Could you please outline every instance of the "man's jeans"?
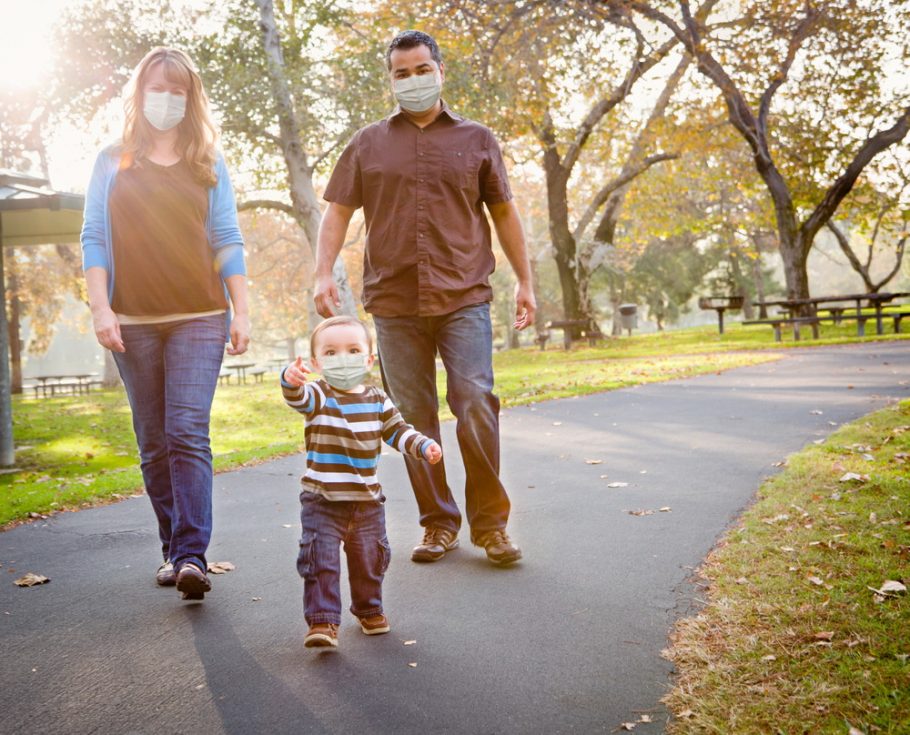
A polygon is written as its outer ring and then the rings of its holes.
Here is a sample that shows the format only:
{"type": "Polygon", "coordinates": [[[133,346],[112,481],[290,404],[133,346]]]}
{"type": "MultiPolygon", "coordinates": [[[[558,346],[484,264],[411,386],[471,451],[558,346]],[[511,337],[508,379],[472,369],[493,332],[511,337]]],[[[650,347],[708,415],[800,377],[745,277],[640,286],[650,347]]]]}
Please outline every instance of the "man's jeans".
{"type": "MultiPolygon", "coordinates": [[[[500,480],[499,399],[493,394],[492,333],[489,305],[485,303],[463,308],[446,315],[430,317],[374,317],[383,384],[404,418],[419,431],[440,442],[440,431],[435,374],[435,358],[438,351],[447,372],[447,402],[457,419],[456,432],[466,473],[466,513],[473,538],[487,531],[506,528],[510,507],[509,498],[500,480]]],[[[447,482],[443,460],[435,465],[405,456],[408,472],[417,501],[422,527],[436,526],[458,532],[462,519],[447,482]]]]}
{"type": "Polygon", "coordinates": [[[305,491],[300,493],[302,534],[297,564],[299,574],[304,580],[304,613],[308,625],[326,623],[341,624],[340,570],[340,544],[343,543],[347,561],[352,603],[349,611],[360,618],[383,613],[381,585],[390,560],[390,546],[386,535],[384,505],[380,502],[329,501],[317,494],[305,491]]]}
{"type": "Polygon", "coordinates": [[[172,561],[177,568],[191,561],[206,569],[206,553],[212,530],[212,458],[209,436],[211,406],[224,352],[225,319],[223,314],[161,324],[120,326],[126,352],[113,353],[131,405],[145,486],[157,517],[164,558],[172,561]]]}

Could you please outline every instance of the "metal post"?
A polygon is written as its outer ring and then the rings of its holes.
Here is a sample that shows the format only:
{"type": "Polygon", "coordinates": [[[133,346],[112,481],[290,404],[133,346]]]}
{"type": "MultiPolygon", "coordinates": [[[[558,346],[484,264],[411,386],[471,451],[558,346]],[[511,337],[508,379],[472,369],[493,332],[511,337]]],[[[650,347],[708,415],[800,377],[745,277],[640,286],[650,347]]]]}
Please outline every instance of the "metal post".
{"type": "Polygon", "coordinates": [[[9,356],[9,337],[5,298],[5,279],[3,261],[3,248],[2,217],[0,217],[0,292],[4,295],[2,305],[0,309],[0,466],[11,466],[15,464],[15,458],[12,419],[11,398],[11,386],[9,356]]]}

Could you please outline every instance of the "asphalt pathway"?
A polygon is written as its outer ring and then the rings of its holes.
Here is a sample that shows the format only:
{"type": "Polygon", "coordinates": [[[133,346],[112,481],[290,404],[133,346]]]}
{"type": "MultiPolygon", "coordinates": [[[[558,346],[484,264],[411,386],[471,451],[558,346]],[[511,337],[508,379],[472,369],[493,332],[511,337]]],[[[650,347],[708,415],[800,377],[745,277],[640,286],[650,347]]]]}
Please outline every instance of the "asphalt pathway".
{"type": "MultiPolygon", "coordinates": [[[[462,547],[434,565],[412,564],[408,553],[421,534],[401,458],[386,455],[381,463],[393,560],[385,585],[385,605],[393,627],[390,635],[366,638],[346,613],[338,651],[303,649],[302,582],[295,569],[298,534],[297,480],[304,462],[300,455],[216,476],[215,531],[210,560],[234,562],[237,570],[213,579],[215,588],[202,604],[181,602],[174,590],[155,587],[158,544],[148,500],[139,496],[111,506],[59,515],[0,534],[0,733],[120,734],[447,733],[481,734],[610,732],[646,712],[656,722],[637,726],[636,733],[661,733],[667,716],[659,701],[671,681],[671,666],[659,655],[673,621],[697,605],[690,574],[785,456],[895,399],[910,397],[910,341],[790,351],[778,362],[695,378],[506,410],[502,415],[503,475],[514,501],[510,531],[526,553],[523,562],[506,570],[492,567],[461,531],[462,547]],[[52,579],[40,587],[18,588],[11,582],[27,570],[52,579]],[[627,511],[657,510],[637,517],[627,511]]],[[[443,435],[454,488],[463,486],[452,423],[443,435]]]]}

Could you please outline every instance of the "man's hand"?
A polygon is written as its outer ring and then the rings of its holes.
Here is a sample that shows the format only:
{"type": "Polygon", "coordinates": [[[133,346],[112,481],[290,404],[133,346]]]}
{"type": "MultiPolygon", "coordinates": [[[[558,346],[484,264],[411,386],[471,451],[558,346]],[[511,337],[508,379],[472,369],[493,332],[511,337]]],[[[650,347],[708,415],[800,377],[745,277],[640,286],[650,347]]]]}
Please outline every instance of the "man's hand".
{"type": "Polygon", "coordinates": [[[314,287],[314,298],[316,309],[320,316],[327,318],[339,313],[341,304],[336,284],[331,274],[316,276],[314,287]]]}
{"type": "Polygon", "coordinates": [[[513,324],[513,328],[520,331],[533,324],[536,311],[536,301],[531,283],[520,283],[516,287],[515,297],[516,299],[516,318],[513,324]]]}
{"type": "Polygon", "coordinates": [[[93,326],[98,342],[104,347],[112,351],[121,352],[125,352],[125,347],[122,340],[119,321],[110,306],[92,310],[93,326]]]}
{"type": "Polygon", "coordinates": [[[230,331],[230,336],[231,346],[226,349],[228,355],[239,355],[245,353],[250,343],[251,327],[249,316],[245,314],[235,314],[231,320],[230,331]]]}
{"type": "Polygon", "coordinates": [[[284,372],[284,381],[290,385],[297,387],[303,387],[307,382],[307,375],[314,372],[304,360],[301,356],[298,356],[294,362],[288,365],[284,372]]]}
{"type": "Polygon", "coordinates": [[[425,459],[431,464],[437,464],[442,458],[442,450],[439,444],[434,441],[425,449],[425,459]]]}

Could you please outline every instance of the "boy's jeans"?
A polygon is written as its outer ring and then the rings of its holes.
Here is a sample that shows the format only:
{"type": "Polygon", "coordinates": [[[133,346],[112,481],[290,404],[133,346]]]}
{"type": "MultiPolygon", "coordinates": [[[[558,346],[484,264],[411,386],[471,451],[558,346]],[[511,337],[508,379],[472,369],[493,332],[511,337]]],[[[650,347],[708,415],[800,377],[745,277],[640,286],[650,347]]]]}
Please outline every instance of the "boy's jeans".
{"type": "Polygon", "coordinates": [[[304,491],[300,493],[302,534],[297,565],[299,574],[304,580],[304,611],[307,624],[329,623],[341,625],[340,570],[340,544],[343,543],[347,560],[352,603],[349,611],[359,618],[383,613],[381,585],[390,560],[390,546],[386,535],[384,505],[379,502],[329,501],[314,493],[304,491]]]}
{"type": "MultiPolygon", "coordinates": [[[[492,335],[489,304],[483,303],[462,308],[449,314],[429,317],[374,317],[382,377],[387,392],[405,419],[423,434],[440,442],[435,358],[438,350],[447,374],[447,402],[457,419],[456,433],[466,474],[466,515],[474,538],[487,531],[506,528],[511,503],[500,478],[499,400],[493,392],[492,335]]],[[[461,524],[461,515],[447,483],[444,460],[434,465],[405,456],[405,461],[418,506],[421,525],[445,528],[457,533],[461,524]]]]}
{"type": "Polygon", "coordinates": [[[212,458],[209,436],[211,406],[224,352],[225,316],[220,314],[183,321],[144,325],[122,325],[121,333],[126,352],[113,353],[130,402],[145,486],[158,520],[163,555],[178,567],[190,560],[206,570],[206,553],[212,530],[212,458]]]}

